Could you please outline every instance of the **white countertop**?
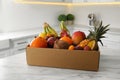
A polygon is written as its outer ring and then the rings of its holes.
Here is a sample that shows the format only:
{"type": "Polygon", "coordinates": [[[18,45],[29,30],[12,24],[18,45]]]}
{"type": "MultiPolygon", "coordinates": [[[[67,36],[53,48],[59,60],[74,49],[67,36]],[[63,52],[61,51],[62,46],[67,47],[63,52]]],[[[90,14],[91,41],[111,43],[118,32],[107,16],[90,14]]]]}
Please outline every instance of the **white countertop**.
{"type": "Polygon", "coordinates": [[[25,53],[22,53],[11,56],[5,58],[1,58],[0,61],[0,80],[120,80],[120,50],[108,49],[103,49],[101,50],[100,63],[100,67],[98,72],[90,71],[77,70],[67,69],[54,68],[46,67],[34,66],[30,66],[26,64],[26,57],[25,53]]]}
{"type": "Polygon", "coordinates": [[[40,33],[41,32],[43,31],[38,28],[34,28],[36,29],[31,29],[19,31],[11,32],[0,33],[0,40],[13,39],[24,37],[27,37],[32,35],[36,35],[40,33]]]}

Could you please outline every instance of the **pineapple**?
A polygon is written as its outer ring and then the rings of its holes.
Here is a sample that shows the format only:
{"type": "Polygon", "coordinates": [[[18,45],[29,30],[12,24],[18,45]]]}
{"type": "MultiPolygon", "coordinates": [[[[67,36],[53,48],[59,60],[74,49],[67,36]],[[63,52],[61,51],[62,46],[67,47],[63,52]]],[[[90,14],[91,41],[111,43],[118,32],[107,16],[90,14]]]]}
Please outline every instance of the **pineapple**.
{"type": "MultiPolygon", "coordinates": [[[[104,27],[101,20],[100,24],[99,24],[96,26],[94,26],[93,30],[89,30],[90,33],[89,34],[87,37],[87,39],[94,40],[96,41],[96,45],[98,41],[99,42],[102,44],[103,47],[103,43],[101,39],[106,37],[104,35],[109,29],[108,28],[109,24],[105,26],[104,27]]],[[[98,46],[99,45],[95,46],[98,47],[98,46]]],[[[93,49],[94,49],[94,48],[93,47],[93,49]]],[[[95,47],[95,49],[96,49],[96,48],[95,47]]]]}
{"type": "Polygon", "coordinates": [[[108,28],[109,24],[105,26],[104,27],[101,20],[100,24],[99,24],[95,26],[94,27],[92,30],[89,30],[90,33],[89,34],[86,39],[85,39],[78,44],[79,47],[80,45],[83,49],[85,46],[89,46],[91,49],[92,50],[98,50],[98,43],[96,42],[100,42],[102,45],[103,47],[103,44],[101,38],[105,38],[104,34],[109,30],[108,28]]]}

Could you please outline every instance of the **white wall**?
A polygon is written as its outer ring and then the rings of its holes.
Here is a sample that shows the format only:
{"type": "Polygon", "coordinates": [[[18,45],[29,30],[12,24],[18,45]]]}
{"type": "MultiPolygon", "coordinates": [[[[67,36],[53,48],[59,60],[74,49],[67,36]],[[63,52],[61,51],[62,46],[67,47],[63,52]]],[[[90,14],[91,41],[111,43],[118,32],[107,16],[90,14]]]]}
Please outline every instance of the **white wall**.
{"type": "Polygon", "coordinates": [[[62,13],[65,13],[66,9],[66,7],[65,6],[49,5],[38,5],[22,4],[17,4],[13,1],[15,0],[2,0],[2,9],[0,8],[1,13],[2,11],[2,24],[0,26],[0,32],[5,32],[14,31],[26,29],[40,27],[42,26],[44,22],[48,22],[51,25],[57,24],[57,16],[62,13]]]}
{"type": "MultiPolygon", "coordinates": [[[[75,20],[75,24],[83,24],[88,25],[88,19],[87,17],[89,13],[95,13],[98,19],[99,19],[103,20],[104,24],[111,24],[110,27],[115,28],[119,28],[120,30],[120,6],[88,6],[77,6],[71,7],[73,6],[67,7],[63,6],[47,5],[39,5],[21,4],[17,4],[13,2],[14,0],[0,0],[1,1],[2,1],[2,7],[1,5],[0,7],[0,13],[2,13],[2,18],[0,18],[1,19],[3,19],[0,22],[0,32],[5,32],[21,30],[33,28],[40,27],[42,26],[44,22],[48,22],[51,25],[57,24],[57,16],[62,13],[70,12],[74,14],[76,18],[75,20]]],[[[1,4],[0,2],[0,6],[1,4]]]]}
{"type": "MultiPolygon", "coordinates": [[[[2,17],[1,13],[2,15],[2,4],[1,0],[0,1],[0,29],[1,27],[2,22],[1,21],[2,17]]],[[[1,33],[1,28],[0,31],[1,33]]]]}
{"type": "Polygon", "coordinates": [[[116,6],[118,5],[114,6],[110,5],[112,6],[105,6],[101,5],[103,6],[97,5],[99,6],[74,6],[70,11],[76,16],[75,23],[76,24],[85,24],[86,25],[87,24],[88,26],[88,15],[89,13],[93,13],[96,14],[96,15],[99,20],[103,20],[103,24],[106,25],[106,24],[110,24],[110,27],[113,28],[119,28],[120,30],[120,6],[116,6]]]}

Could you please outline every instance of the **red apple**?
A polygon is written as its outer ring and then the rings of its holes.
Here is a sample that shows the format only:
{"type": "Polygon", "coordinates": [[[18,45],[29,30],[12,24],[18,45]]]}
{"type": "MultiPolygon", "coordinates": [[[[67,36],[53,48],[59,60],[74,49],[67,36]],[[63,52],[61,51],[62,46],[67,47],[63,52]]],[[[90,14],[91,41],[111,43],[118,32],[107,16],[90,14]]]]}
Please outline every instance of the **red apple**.
{"type": "Polygon", "coordinates": [[[77,31],[73,33],[72,36],[73,44],[76,45],[80,43],[80,42],[86,38],[86,36],[84,32],[80,31],[77,31]]]}

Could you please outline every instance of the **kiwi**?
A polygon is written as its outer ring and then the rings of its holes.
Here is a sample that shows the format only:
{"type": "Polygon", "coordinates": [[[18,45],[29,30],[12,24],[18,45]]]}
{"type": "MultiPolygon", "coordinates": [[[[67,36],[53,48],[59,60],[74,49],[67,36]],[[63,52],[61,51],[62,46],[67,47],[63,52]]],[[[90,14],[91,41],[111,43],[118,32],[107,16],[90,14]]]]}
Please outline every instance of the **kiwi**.
{"type": "Polygon", "coordinates": [[[62,40],[56,40],[54,44],[54,48],[59,49],[68,49],[68,48],[70,45],[66,42],[62,40]]]}

